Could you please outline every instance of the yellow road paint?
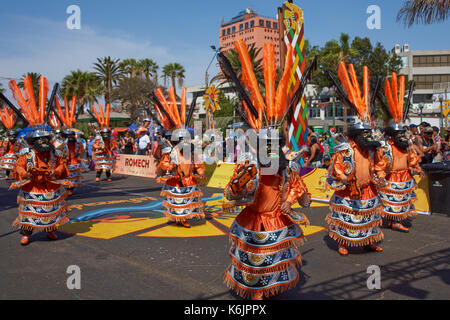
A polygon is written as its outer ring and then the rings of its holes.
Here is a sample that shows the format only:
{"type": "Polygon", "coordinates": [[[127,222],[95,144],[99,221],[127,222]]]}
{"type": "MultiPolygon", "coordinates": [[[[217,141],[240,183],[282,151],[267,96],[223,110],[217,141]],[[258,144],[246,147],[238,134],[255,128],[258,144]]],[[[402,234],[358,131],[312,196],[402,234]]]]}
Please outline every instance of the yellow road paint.
{"type": "Polygon", "coordinates": [[[206,223],[198,224],[192,224],[191,228],[186,228],[182,226],[177,224],[173,224],[151,231],[141,234],[136,236],[143,237],[182,237],[186,238],[197,237],[223,236],[227,234],[221,230],[208,221],[206,223]]]}
{"type": "Polygon", "coordinates": [[[164,218],[153,219],[147,218],[130,218],[126,219],[104,219],[66,224],[60,227],[59,230],[68,233],[91,238],[102,239],[111,239],[131,233],[150,228],[166,223],[168,219],[164,218]]]}

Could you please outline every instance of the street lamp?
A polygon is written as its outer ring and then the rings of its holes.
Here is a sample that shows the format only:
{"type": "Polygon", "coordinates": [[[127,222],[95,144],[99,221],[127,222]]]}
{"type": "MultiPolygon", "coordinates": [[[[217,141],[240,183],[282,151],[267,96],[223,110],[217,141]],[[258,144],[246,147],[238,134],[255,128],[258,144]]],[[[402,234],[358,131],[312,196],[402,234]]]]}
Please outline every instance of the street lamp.
{"type": "Polygon", "coordinates": [[[205,90],[207,89],[209,84],[208,77],[208,71],[218,52],[219,52],[221,48],[217,49],[214,45],[211,45],[210,47],[215,53],[208,66],[205,73],[205,90]]]}
{"type": "Polygon", "coordinates": [[[439,96],[440,106],[440,133],[442,138],[445,138],[444,131],[443,113],[443,101],[444,97],[441,93],[439,96]]]}
{"type": "Polygon", "coordinates": [[[336,132],[336,127],[335,120],[336,116],[335,101],[335,89],[334,87],[328,88],[329,87],[324,87],[323,89],[323,93],[324,93],[331,96],[332,100],[332,110],[333,122],[333,126],[336,132]]]}
{"type": "Polygon", "coordinates": [[[420,123],[421,123],[423,122],[422,117],[424,105],[424,103],[422,102],[419,103],[420,119],[420,123]]]}

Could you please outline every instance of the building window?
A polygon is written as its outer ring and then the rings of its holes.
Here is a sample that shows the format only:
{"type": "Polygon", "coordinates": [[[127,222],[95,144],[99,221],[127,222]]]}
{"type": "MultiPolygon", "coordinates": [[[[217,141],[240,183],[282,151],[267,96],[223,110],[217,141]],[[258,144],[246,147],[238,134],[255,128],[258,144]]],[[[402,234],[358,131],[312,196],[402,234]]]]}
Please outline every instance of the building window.
{"type": "Polygon", "coordinates": [[[446,74],[448,75],[414,75],[413,77],[415,84],[415,89],[427,89],[429,90],[433,89],[433,84],[435,84],[445,82],[449,82],[450,80],[450,74],[446,74]]]}
{"type": "Polygon", "coordinates": [[[259,20],[259,26],[263,27],[264,25],[264,20],[259,20]]]}
{"type": "Polygon", "coordinates": [[[227,30],[227,34],[228,36],[231,32],[230,28],[228,28],[227,30]]]}
{"type": "Polygon", "coordinates": [[[243,29],[243,24],[240,24],[239,27],[239,31],[242,31],[243,29]]]}
{"type": "Polygon", "coordinates": [[[233,34],[236,30],[236,27],[234,25],[232,28],[232,32],[233,34]]]}
{"type": "Polygon", "coordinates": [[[278,28],[278,23],[273,22],[275,23],[273,23],[273,28],[276,29],[278,28]]]}
{"type": "Polygon", "coordinates": [[[222,31],[222,36],[225,36],[226,35],[226,31],[224,28],[222,31]]]}
{"type": "Polygon", "coordinates": [[[450,55],[429,55],[425,56],[414,56],[413,59],[413,67],[433,67],[446,66],[450,66],[450,55]]]}
{"type": "Polygon", "coordinates": [[[247,21],[245,24],[245,29],[248,29],[249,28],[249,24],[247,21]]]}
{"type": "Polygon", "coordinates": [[[254,20],[251,20],[250,23],[250,27],[253,28],[254,26],[254,20]]]}
{"type": "Polygon", "coordinates": [[[271,28],[271,22],[270,21],[266,21],[266,28],[271,28]]]}

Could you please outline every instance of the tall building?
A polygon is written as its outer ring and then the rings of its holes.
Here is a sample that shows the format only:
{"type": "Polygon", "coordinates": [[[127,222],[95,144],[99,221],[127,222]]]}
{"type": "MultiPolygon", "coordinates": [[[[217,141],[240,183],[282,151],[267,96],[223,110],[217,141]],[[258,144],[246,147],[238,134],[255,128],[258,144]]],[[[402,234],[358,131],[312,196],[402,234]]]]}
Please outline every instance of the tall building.
{"type": "Polygon", "coordinates": [[[450,98],[450,50],[431,50],[411,51],[407,44],[401,46],[397,44],[391,51],[402,58],[403,66],[399,73],[407,76],[408,80],[415,80],[415,86],[413,96],[413,104],[423,103],[427,105],[433,104],[433,95],[444,93],[446,88],[450,98]]]}
{"type": "Polygon", "coordinates": [[[277,19],[260,16],[253,10],[249,8],[247,8],[229,21],[225,23],[223,22],[221,26],[219,35],[221,51],[224,52],[234,48],[234,41],[242,39],[248,46],[254,43],[256,48],[262,48],[257,58],[262,59],[263,55],[263,43],[270,42],[274,44],[275,52],[275,58],[278,68],[280,65],[279,27],[277,19]]]}

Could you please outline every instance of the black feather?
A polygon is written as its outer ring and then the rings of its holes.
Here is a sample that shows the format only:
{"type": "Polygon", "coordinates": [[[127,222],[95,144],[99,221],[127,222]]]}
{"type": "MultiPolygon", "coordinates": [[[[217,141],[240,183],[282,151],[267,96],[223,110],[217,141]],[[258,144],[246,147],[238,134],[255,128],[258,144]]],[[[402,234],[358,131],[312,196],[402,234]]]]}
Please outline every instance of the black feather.
{"type": "Polygon", "coordinates": [[[413,79],[411,82],[407,99],[403,112],[403,121],[407,118],[409,111],[411,100],[415,83],[413,79]]]}
{"type": "Polygon", "coordinates": [[[22,119],[27,126],[29,123],[26,119],[25,117],[19,109],[13,104],[12,103],[4,94],[0,92],[0,99],[4,101],[18,116],[18,117],[22,119]]]}

